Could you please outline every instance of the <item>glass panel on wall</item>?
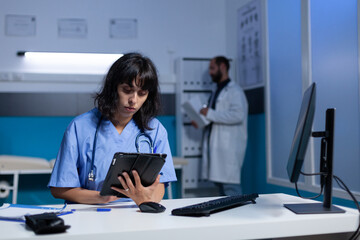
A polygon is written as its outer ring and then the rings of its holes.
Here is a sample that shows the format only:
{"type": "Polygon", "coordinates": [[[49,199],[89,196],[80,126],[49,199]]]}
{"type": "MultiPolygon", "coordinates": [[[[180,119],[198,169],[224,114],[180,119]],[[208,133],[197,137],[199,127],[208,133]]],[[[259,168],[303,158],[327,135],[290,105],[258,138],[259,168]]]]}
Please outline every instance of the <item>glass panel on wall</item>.
{"type": "MultiPolygon", "coordinates": [[[[341,1],[341,5],[338,0],[318,0],[316,1],[311,1],[311,24],[312,46],[312,65],[313,81],[317,83],[317,97],[314,130],[321,131],[325,128],[325,112],[327,108],[336,108],[335,119],[334,158],[334,174],[341,178],[352,191],[360,192],[360,157],[359,148],[360,144],[359,125],[360,121],[359,114],[358,46],[357,5],[357,0],[345,1],[341,1]]],[[[315,163],[316,171],[319,171],[320,140],[318,138],[315,142],[315,163]]],[[[335,183],[333,187],[338,187],[335,183]]]]}
{"type": "MultiPolygon", "coordinates": [[[[271,170],[271,177],[274,178],[288,179],[286,171],[286,167],[292,142],[292,138],[294,133],[301,103],[302,95],[301,64],[301,13],[300,0],[292,1],[281,0],[277,1],[268,1],[268,8],[269,64],[270,83],[269,88],[270,111],[267,116],[270,121],[270,126],[271,134],[270,139],[271,147],[271,160],[270,164],[271,170]],[[286,11],[278,11],[278,9],[286,9],[286,11]]],[[[268,141],[268,148],[270,146],[268,141]]]]}

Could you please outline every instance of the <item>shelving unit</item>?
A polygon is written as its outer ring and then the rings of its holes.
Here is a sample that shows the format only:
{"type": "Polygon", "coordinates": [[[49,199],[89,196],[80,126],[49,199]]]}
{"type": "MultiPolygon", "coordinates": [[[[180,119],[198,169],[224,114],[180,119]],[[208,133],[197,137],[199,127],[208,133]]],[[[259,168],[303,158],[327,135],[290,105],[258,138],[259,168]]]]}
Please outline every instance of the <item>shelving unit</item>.
{"type": "Polygon", "coordinates": [[[202,148],[201,144],[202,136],[202,129],[197,129],[191,125],[191,121],[183,109],[181,104],[195,96],[199,97],[204,104],[207,104],[208,100],[211,95],[212,91],[215,86],[212,81],[208,73],[208,67],[211,59],[203,58],[181,58],[176,61],[176,74],[177,78],[176,93],[176,119],[177,141],[177,154],[188,160],[188,164],[183,167],[183,189],[192,189],[201,187],[206,183],[200,180],[200,163],[202,156],[202,148]]]}
{"type": "MultiPolygon", "coordinates": [[[[188,160],[188,164],[183,167],[183,189],[197,189],[211,186],[208,182],[201,179],[200,176],[202,153],[202,141],[203,129],[197,129],[191,125],[191,121],[183,109],[182,104],[188,100],[195,96],[201,100],[203,104],[207,104],[212,92],[216,87],[208,73],[208,69],[211,58],[181,58],[176,61],[176,75],[177,79],[176,88],[176,122],[177,144],[177,155],[182,157],[188,160]]],[[[231,79],[235,80],[235,66],[230,67],[230,75],[231,79]]]]}

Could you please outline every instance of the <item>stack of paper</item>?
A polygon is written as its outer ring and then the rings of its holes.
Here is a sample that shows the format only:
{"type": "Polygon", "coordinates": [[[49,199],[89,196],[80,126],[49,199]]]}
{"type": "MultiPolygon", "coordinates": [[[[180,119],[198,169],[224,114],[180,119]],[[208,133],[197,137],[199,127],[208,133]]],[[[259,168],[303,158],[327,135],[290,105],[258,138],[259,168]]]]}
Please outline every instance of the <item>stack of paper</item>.
{"type": "Polygon", "coordinates": [[[203,128],[204,127],[210,123],[210,121],[206,119],[206,118],[204,115],[200,114],[200,111],[203,107],[203,105],[198,97],[194,97],[182,104],[182,106],[192,121],[195,121],[199,128],[203,128]]]}

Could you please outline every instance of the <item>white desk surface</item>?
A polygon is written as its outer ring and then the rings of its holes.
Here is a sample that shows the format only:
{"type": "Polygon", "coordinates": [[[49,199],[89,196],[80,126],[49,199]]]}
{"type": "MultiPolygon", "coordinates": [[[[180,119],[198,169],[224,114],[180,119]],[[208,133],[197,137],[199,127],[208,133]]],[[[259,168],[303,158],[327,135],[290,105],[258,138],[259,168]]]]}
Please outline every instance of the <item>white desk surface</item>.
{"type": "MultiPolygon", "coordinates": [[[[251,204],[214,214],[209,217],[180,217],[171,215],[171,209],[208,200],[213,198],[196,198],[165,200],[161,202],[168,209],[164,212],[159,214],[141,213],[133,202],[125,202],[111,205],[112,210],[108,212],[76,212],[62,216],[66,224],[72,227],[65,233],[40,236],[36,236],[33,232],[25,229],[24,223],[0,221],[0,239],[82,239],[86,240],[113,239],[169,239],[174,240],[179,239],[183,240],[192,239],[214,239],[218,240],[227,239],[250,239],[273,238],[308,235],[327,234],[355,231],[359,222],[359,213],[353,209],[341,207],[346,210],[346,214],[325,214],[297,215],[283,207],[283,203],[312,202],[308,200],[304,200],[293,196],[282,194],[266,194],[259,197],[256,204],[251,204]]],[[[74,204],[66,208],[75,208],[101,207],[101,206],[74,204]]]]}

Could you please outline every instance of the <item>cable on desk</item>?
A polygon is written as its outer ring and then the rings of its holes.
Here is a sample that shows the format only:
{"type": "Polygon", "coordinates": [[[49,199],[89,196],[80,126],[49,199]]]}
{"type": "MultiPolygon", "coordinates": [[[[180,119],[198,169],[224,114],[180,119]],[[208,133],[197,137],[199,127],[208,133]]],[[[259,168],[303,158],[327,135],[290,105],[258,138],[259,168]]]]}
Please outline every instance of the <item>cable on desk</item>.
{"type": "MultiPolygon", "coordinates": [[[[355,197],[351,192],[350,190],[346,185],[340,178],[335,175],[333,175],[333,177],[341,189],[342,189],[348,193],[352,199],[355,204],[357,209],[359,212],[359,223],[358,227],[353,234],[349,239],[350,240],[356,240],[360,235],[360,207],[359,203],[355,197]]],[[[299,197],[306,199],[314,199],[318,197],[322,194],[323,190],[323,184],[321,184],[321,189],[320,193],[316,196],[312,197],[305,197],[301,196],[298,190],[297,183],[295,183],[296,191],[299,197]]],[[[307,176],[312,176],[316,175],[325,176],[328,174],[322,172],[316,173],[306,173],[300,172],[302,175],[307,176]]]]}
{"type": "Polygon", "coordinates": [[[358,227],[349,240],[356,240],[360,235],[360,207],[358,202],[355,197],[351,192],[349,189],[342,180],[338,177],[334,175],[333,176],[333,177],[339,186],[341,188],[347,192],[350,196],[354,202],[359,212],[359,223],[358,227]]]}

